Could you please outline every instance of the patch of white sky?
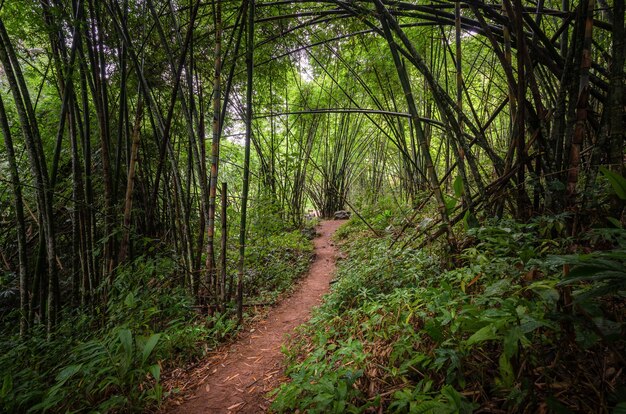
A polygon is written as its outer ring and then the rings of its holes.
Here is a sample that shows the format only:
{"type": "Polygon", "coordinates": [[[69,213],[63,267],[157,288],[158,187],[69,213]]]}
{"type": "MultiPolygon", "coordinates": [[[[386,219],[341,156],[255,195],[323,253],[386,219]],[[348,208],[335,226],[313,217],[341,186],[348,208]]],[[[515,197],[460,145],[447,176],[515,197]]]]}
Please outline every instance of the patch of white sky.
{"type": "Polygon", "coordinates": [[[307,53],[303,51],[298,54],[297,63],[298,69],[301,79],[306,82],[312,82],[314,79],[314,75],[313,68],[311,64],[307,53]]]}

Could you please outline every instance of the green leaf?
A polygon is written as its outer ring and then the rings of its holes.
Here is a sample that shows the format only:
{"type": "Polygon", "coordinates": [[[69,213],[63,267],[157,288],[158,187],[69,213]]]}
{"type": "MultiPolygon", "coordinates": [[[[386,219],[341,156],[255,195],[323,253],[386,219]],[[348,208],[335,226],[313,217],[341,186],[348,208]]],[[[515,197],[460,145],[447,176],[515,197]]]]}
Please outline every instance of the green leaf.
{"type": "Polygon", "coordinates": [[[622,271],[607,270],[597,271],[598,270],[586,273],[578,272],[578,276],[573,277],[569,277],[556,285],[560,286],[572,284],[576,282],[583,281],[594,281],[598,282],[603,280],[626,281],[626,272],[622,271]]]}
{"type": "Polygon", "coordinates": [[[499,367],[500,375],[502,383],[505,387],[509,388],[513,386],[514,378],[514,374],[512,365],[506,355],[502,353],[499,358],[499,367]]]}
{"type": "Polygon", "coordinates": [[[488,324],[479,330],[469,337],[467,341],[466,340],[467,345],[471,345],[489,340],[497,339],[496,328],[494,324],[488,324]]]}
{"type": "Polygon", "coordinates": [[[456,391],[451,385],[447,385],[442,388],[441,393],[441,394],[447,398],[449,402],[453,404],[456,409],[459,409],[461,406],[461,396],[458,391],[456,391]]]}
{"type": "Polygon", "coordinates": [[[0,390],[0,398],[4,398],[12,391],[13,387],[13,377],[8,373],[4,376],[3,381],[2,387],[0,390]]]}
{"type": "Polygon", "coordinates": [[[80,364],[76,365],[70,365],[66,367],[58,374],[56,379],[58,383],[63,384],[74,375],[82,368],[83,364],[80,364]]]}
{"type": "Polygon", "coordinates": [[[607,220],[615,226],[616,228],[620,229],[624,228],[623,227],[620,221],[617,219],[613,217],[607,217],[607,220]]]}
{"type": "Polygon", "coordinates": [[[131,355],[132,353],[132,332],[128,329],[121,329],[118,335],[119,340],[122,345],[124,350],[127,355],[131,355]]]}
{"type": "Polygon", "coordinates": [[[410,401],[410,414],[420,414],[424,413],[425,414],[429,413],[429,414],[441,412],[447,408],[444,404],[438,401],[431,400],[420,402],[416,402],[410,401]]]}
{"type": "Polygon", "coordinates": [[[466,230],[479,227],[480,224],[474,214],[473,215],[469,209],[468,209],[465,214],[463,218],[463,222],[466,230]]]}
{"type": "Polygon", "coordinates": [[[129,292],[125,298],[124,300],[124,304],[128,307],[133,307],[135,303],[135,297],[133,293],[134,292],[129,292]]]}
{"type": "Polygon", "coordinates": [[[448,214],[449,214],[453,211],[456,206],[458,200],[456,198],[450,197],[444,195],[444,201],[446,208],[448,214]]]}
{"type": "Polygon", "coordinates": [[[150,337],[143,348],[142,353],[142,363],[145,363],[151,354],[154,348],[158,342],[160,338],[161,334],[154,334],[150,336],[150,337]]]}
{"type": "Polygon", "coordinates": [[[337,392],[339,400],[345,400],[347,396],[347,386],[346,382],[343,381],[339,383],[337,387],[337,392]]]}
{"type": "Polygon", "coordinates": [[[464,192],[464,184],[461,175],[457,175],[453,183],[453,187],[455,196],[458,198],[460,198],[464,192]]]}
{"type": "Polygon", "coordinates": [[[626,178],[614,172],[609,170],[605,167],[601,166],[600,169],[601,173],[608,179],[616,194],[621,200],[626,200],[626,178]]]}
{"type": "Polygon", "coordinates": [[[160,374],[161,368],[160,370],[160,365],[156,364],[154,364],[149,367],[149,372],[158,383],[160,380],[160,374]]]}
{"type": "Polygon", "coordinates": [[[519,342],[523,334],[519,326],[515,326],[507,331],[504,337],[503,345],[504,347],[504,353],[508,359],[517,354],[519,347],[519,342]]]}

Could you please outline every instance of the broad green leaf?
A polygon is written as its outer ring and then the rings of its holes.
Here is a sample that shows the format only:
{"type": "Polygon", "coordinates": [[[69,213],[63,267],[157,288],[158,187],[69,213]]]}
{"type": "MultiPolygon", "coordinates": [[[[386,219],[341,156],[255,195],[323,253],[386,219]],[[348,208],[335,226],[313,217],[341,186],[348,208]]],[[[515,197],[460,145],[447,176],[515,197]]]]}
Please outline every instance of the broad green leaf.
{"type": "Polygon", "coordinates": [[[124,303],[127,307],[133,307],[135,303],[135,297],[133,293],[134,292],[129,292],[125,298],[124,303]]]}
{"type": "Polygon", "coordinates": [[[452,197],[444,196],[444,201],[448,214],[449,214],[453,211],[456,206],[458,200],[457,199],[452,197]]]}
{"type": "Polygon", "coordinates": [[[120,342],[122,345],[124,350],[127,355],[131,355],[132,353],[132,332],[128,329],[121,329],[118,335],[120,342]]]}
{"type": "Polygon", "coordinates": [[[160,371],[161,373],[160,365],[156,364],[154,364],[149,367],[149,371],[150,373],[157,382],[161,381],[160,380],[160,371]]]}
{"type": "Polygon", "coordinates": [[[459,199],[461,197],[464,191],[464,184],[461,175],[457,175],[453,183],[453,187],[455,196],[459,199]]]}
{"type": "Polygon", "coordinates": [[[497,339],[496,328],[493,324],[488,324],[479,330],[469,337],[467,341],[467,345],[471,345],[489,340],[497,339]]]}
{"type": "Polygon", "coordinates": [[[150,337],[143,348],[142,353],[142,363],[145,363],[151,354],[154,348],[157,344],[160,338],[161,334],[154,334],[150,336],[150,337]]]}

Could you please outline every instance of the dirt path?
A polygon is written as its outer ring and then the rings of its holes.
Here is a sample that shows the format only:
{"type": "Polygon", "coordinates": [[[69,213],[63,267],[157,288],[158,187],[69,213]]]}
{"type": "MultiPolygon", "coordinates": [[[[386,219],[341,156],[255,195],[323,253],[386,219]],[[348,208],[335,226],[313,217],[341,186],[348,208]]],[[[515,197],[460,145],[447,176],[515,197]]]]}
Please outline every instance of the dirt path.
{"type": "Polygon", "coordinates": [[[278,386],[283,375],[283,356],[280,351],[285,334],[292,332],[294,328],[308,320],[312,308],[320,303],[322,295],[328,291],[331,278],[335,268],[335,249],[329,238],[343,222],[339,221],[324,221],[317,229],[320,236],[314,239],[316,257],[312,264],[309,272],[292,295],[271,311],[266,319],[249,328],[247,332],[240,337],[221,358],[215,358],[210,361],[209,374],[199,385],[194,397],[169,412],[178,414],[213,413],[265,413],[270,403],[265,397],[266,392],[278,386]]]}

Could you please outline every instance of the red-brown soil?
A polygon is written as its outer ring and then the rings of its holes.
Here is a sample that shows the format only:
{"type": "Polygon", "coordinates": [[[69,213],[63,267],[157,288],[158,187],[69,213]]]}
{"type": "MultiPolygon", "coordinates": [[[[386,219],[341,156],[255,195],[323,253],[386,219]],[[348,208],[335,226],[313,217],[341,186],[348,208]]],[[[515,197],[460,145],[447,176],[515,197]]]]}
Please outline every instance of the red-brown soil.
{"type": "Polygon", "coordinates": [[[250,327],[233,343],[222,352],[209,358],[201,370],[206,373],[205,378],[199,378],[195,395],[172,408],[168,412],[179,414],[212,413],[265,413],[270,404],[266,394],[285,380],[284,374],[283,357],[280,350],[286,335],[292,332],[294,328],[308,320],[312,308],[321,302],[322,295],[328,291],[335,267],[335,248],[329,238],[343,222],[339,221],[323,221],[317,229],[320,236],[314,239],[315,251],[315,258],[308,273],[291,296],[283,301],[275,308],[271,310],[266,318],[250,327]]]}

